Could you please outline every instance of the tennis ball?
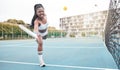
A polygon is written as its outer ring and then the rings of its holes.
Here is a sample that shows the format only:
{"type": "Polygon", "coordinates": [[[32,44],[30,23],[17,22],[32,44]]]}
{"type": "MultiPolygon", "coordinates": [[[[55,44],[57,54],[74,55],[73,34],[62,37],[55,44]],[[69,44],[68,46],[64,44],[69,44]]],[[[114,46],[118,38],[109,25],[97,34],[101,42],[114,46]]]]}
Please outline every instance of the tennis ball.
{"type": "Polygon", "coordinates": [[[63,9],[65,11],[67,11],[67,6],[64,6],[63,9]]]}

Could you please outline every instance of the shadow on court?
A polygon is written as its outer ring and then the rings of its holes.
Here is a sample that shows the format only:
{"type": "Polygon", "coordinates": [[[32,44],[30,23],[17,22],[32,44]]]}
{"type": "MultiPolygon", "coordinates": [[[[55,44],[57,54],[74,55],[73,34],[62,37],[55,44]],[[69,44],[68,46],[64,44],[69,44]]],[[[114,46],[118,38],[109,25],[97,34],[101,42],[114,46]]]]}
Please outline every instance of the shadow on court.
{"type": "Polygon", "coordinates": [[[102,70],[113,69],[117,69],[117,67],[111,55],[108,51],[103,42],[100,38],[95,38],[91,37],[93,38],[61,38],[49,39],[45,40],[43,46],[44,44],[44,58],[47,66],[43,68],[40,67],[39,64],[37,52],[37,43],[34,41],[36,40],[14,40],[0,41],[0,70],[102,70]]]}

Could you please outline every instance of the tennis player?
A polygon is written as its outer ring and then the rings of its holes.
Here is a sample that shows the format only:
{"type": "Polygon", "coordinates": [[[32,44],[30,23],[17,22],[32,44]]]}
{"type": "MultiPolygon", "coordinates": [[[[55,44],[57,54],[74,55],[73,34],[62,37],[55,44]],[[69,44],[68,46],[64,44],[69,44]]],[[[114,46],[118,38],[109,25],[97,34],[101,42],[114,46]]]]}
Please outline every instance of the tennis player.
{"type": "Polygon", "coordinates": [[[36,40],[38,44],[38,58],[39,56],[40,65],[41,67],[45,67],[45,63],[43,59],[43,39],[46,39],[47,38],[48,30],[47,29],[48,25],[46,15],[44,11],[44,8],[42,4],[35,4],[34,9],[34,15],[32,19],[31,24],[34,28],[34,33],[36,33],[38,37],[36,40]]]}

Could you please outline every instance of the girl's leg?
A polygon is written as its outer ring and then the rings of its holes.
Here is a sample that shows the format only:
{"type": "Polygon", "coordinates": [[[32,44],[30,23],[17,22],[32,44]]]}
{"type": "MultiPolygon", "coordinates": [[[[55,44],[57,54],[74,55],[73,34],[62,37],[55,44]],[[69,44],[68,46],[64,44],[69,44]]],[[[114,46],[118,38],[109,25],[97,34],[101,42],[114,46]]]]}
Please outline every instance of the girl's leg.
{"type": "Polygon", "coordinates": [[[38,56],[40,61],[40,65],[41,67],[45,67],[45,64],[43,58],[43,54],[42,56],[43,52],[43,44],[42,37],[40,36],[38,36],[38,41],[37,39],[38,45],[38,56]]]}

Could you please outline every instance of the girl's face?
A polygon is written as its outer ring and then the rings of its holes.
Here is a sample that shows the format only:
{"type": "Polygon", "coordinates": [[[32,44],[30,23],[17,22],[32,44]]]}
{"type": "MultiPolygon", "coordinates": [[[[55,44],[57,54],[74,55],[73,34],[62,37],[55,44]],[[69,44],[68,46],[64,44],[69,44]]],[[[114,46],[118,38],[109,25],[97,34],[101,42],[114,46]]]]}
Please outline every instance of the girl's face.
{"type": "Polygon", "coordinates": [[[44,13],[44,8],[40,7],[42,8],[38,8],[36,11],[36,13],[39,18],[43,18],[45,14],[44,13]]]}

